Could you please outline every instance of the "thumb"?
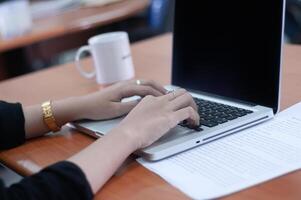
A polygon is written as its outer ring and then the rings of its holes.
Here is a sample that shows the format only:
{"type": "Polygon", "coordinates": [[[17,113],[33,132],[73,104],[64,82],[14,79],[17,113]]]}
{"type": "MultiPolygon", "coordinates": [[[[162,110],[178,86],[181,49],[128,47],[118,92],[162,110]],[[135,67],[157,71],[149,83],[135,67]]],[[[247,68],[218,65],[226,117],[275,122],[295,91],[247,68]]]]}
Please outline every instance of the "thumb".
{"type": "Polygon", "coordinates": [[[124,115],[130,112],[139,102],[139,100],[132,100],[134,101],[124,102],[120,102],[119,109],[120,116],[124,115]]]}

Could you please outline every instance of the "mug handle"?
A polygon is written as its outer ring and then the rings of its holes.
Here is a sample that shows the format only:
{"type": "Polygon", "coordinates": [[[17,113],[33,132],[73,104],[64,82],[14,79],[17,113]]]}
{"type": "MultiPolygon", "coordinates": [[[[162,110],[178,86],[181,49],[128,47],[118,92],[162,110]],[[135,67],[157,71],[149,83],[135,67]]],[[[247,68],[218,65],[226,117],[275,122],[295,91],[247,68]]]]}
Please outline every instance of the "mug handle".
{"type": "Polygon", "coordinates": [[[95,68],[94,71],[90,72],[88,72],[84,71],[80,62],[80,58],[82,53],[86,52],[86,51],[91,53],[90,47],[88,46],[84,46],[82,47],[77,51],[75,59],[75,63],[77,68],[81,75],[85,77],[86,78],[91,79],[96,76],[95,68]]]}

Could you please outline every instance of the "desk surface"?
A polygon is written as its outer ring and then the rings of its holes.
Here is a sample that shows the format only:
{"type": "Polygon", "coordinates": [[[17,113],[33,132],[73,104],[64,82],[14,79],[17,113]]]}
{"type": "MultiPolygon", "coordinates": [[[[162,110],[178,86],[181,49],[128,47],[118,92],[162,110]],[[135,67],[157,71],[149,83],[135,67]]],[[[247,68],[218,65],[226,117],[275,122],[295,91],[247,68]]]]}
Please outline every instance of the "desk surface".
{"type": "MultiPolygon", "coordinates": [[[[26,105],[41,102],[48,99],[54,99],[66,97],[72,95],[79,95],[88,93],[96,90],[99,88],[93,81],[82,78],[78,73],[73,64],[65,65],[45,70],[6,81],[0,83],[0,89],[1,99],[9,101],[18,101],[22,102],[26,105]]],[[[29,141],[25,144],[17,148],[6,151],[0,153],[0,160],[11,168],[24,175],[29,175],[54,162],[65,159],[72,155],[91,143],[93,139],[68,128],[64,128],[61,132],[55,135],[43,137],[29,141]]],[[[109,199],[113,200],[134,199],[187,199],[187,197],[179,191],[168,184],[156,175],[145,169],[134,161],[129,161],[126,167],[115,175],[104,187],[97,195],[95,199],[109,199]]],[[[169,34],[164,36],[134,44],[132,48],[137,78],[152,79],[156,80],[163,84],[170,84],[171,37],[169,34]]],[[[301,195],[301,172],[297,171],[265,183],[226,197],[225,199],[300,199],[301,195]]],[[[301,47],[286,45],[284,53],[284,63],[282,84],[282,109],[287,107],[301,100],[301,70],[300,66],[301,60],[301,47]]],[[[87,65],[91,65],[91,59],[84,60],[87,65]]]]}
{"type": "Polygon", "coordinates": [[[22,36],[7,40],[0,40],[0,53],[6,51],[13,49],[30,45],[34,43],[53,38],[69,34],[80,31],[85,30],[115,22],[136,14],[146,8],[149,4],[149,0],[125,0],[108,5],[96,7],[78,8],[80,9],[69,10],[53,16],[34,20],[33,25],[33,29],[28,33],[22,36]]]}

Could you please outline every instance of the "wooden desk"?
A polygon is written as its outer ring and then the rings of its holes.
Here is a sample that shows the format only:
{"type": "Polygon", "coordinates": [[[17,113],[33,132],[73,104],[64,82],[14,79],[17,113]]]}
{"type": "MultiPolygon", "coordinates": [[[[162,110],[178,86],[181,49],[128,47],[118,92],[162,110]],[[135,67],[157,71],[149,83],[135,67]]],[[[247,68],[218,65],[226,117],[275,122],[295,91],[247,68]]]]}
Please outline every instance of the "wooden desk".
{"type": "MultiPolygon", "coordinates": [[[[73,95],[79,95],[88,93],[97,90],[98,86],[92,80],[86,80],[79,75],[73,64],[64,65],[0,83],[0,89],[1,99],[9,101],[20,101],[27,105],[44,101],[42,100],[61,98],[73,95]]],[[[0,153],[0,160],[8,166],[23,175],[29,175],[54,162],[65,159],[72,155],[91,143],[93,139],[69,129],[65,128],[59,133],[52,136],[47,136],[29,141],[25,144],[17,148],[6,151],[0,153]]],[[[168,184],[156,175],[145,169],[133,160],[126,168],[111,179],[97,195],[95,199],[108,199],[112,200],[135,199],[188,199],[185,195],[168,184]]],[[[137,78],[154,79],[163,84],[170,84],[171,36],[166,34],[165,36],[134,44],[132,48],[137,78]]],[[[301,195],[301,172],[298,171],[251,188],[224,198],[225,199],[300,199],[301,195]]],[[[301,70],[300,66],[301,60],[301,47],[287,45],[285,49],[283,76],[282,99],[282,108],[285,108],[301,100],[301,70]]],[[[87,65],[91,65],[91,59],[85,60],[87,65]]]]}
{"type": "Polygon", "coordinates": [[[123,0],[123,1],[104,6],[96,7],[91,7],[75,9],[66,11],[56,15],[39,19],[33,21],[33,26],[32,30],[28,33],[22,36],[11,39],[5,40],[0,40],[0,53],[3,52],[14,49],[34,44],[35,43],[70,34],[105,25],[127,18],[136,14],[145,9],[149,5],[149,0],[123,0]]]}

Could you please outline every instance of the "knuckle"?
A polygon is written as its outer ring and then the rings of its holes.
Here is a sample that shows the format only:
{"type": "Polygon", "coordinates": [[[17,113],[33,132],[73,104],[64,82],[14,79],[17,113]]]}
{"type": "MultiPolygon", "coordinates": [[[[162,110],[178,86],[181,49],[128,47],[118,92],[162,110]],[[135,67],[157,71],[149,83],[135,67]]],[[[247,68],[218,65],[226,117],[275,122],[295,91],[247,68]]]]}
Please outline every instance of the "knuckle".
{"type": "Polygon", "coordinates": [[[149,87],[146,87],[144,91],[145,93],[145,94],[149,95],[152,94],[150,95],[154,94],[153,90],[149,87]]]}
{"type": "Polygon", "coordinates": [[[147,91],[149,91],[147,87],[143,87],[141,90],[142,93],[146,96],[150,93],[147,91]]]}
{"type": "Polygon", "coordinates": [[[119,86],[124,86],[128,85],[128,82],[126,81],[121,81],[117,83],[119,86]]]}
{"type": "Polygon", "coordinates": [[[125,84],[121,82],[117,84],[119,84],[119,87],[121,87],[125,89],[133,89],[134,88],[132,84],[125,84]]]}
{"type": "Polygon", "coordinates": [[[186,99],[188,100],[192,99],[192,97],[190,93],[187,92],[184,94],[186,99]]]}
{"type": "Polygon", "coordinates": [[[159,102],[160,101],[162,105],[171,105],[168,103],[170,103],[168,99],[166,97],[162,96],[158,96],[157,98],[159,102]]]}
{"type": "MultiPolygon", "coordinates": [[[[134,92],[135,90],[135,88],[130,85],[124,85],[122,89],[122,91],[129,92],[134,92]]],[[[121,86],[122,88],[122,85],[121,86]]]]}
{"type": "Polygon", "coordinates": [[[115,83],[115,84],[111,86],[117,88],[119,88],[117,89],[124,87],[124,84],[120,82],[117,83],[115,83]]]}
{"type": "Polygon", "coordinates": [[[195,112],[193,108],[192,108],[190,105],[187,109],[189,116],[193,116],[195,112]]]}
{"type": "Polygon", "coordinates": [[[188,92],[186,92],[187,96],[191,99],[193,98],[191,94],[188,92]]]}
{"type": "Polygon", "coordinates": [[[156,82],[152,80],[148,80],[148,82],[150,85],[154,85],[155,83],[156,82]]]}
{"type": "Polygon", "coordinates": [[[180,92],[187,93],[187,90],[186,89],[180,88],[178,91],[180,92]]]}
{"type": "Polygon", "coordinates": [[[146,95],[144,99],[147,100],[152,100],[154,97],[151,95],[146,95]]]}
{"type": "Polygon", "coordinates": [[[171,128],[172,128],[174,123],[174,119],[172,115],[166,114],[165,113],[165,117],[167,121],[167,123],[170,129],[171,128]]]}

